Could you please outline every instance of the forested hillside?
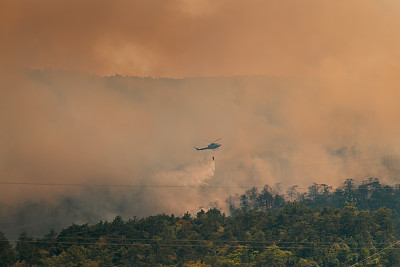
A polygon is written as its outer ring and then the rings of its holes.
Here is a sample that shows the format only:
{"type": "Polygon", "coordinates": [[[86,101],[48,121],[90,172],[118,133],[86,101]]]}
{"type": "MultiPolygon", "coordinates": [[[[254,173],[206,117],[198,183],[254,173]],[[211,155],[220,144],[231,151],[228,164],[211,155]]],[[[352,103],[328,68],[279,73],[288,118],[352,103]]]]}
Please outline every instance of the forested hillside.
{"type": "Polygon", "coordinates": [[[322,190],[328,188],[314,184],[310,187],[309,192],[298,194],[302,200],[285,201],[282,195],[271,193],[266,186],[260,193],[255,189],[249,190],[240,196],[240,207],[236,209],[232,205],[233,216],[227,216],[217,209],[202,210],[195,215],[187,213],[180,217],[164,214],[142,218],[134,218],[126,220],[118,216],[111,222],[100,222],[94,225],[72,225],[58,232],[52,231],[42,237],[33,237],[23,231],[13,247],[4,235],[0,235],[0,266],[12,265],[18,262],[30,266],[232,266],[398,266],[400,262],[400,251],[396,199],[399,195],[398,188],[380,184],[379,180],[371,179],[357,186],[350,180],[346,180],[344,186],[335,190],[322,190]],[[391,208],[377,207],[385,203],[391,208]]]}
{"type": "Polygon", "coordinates": [[[392,209],[396,218],[400,216],[400,186],[396,185],[392,186],[381,183],[378,178],[369,178],[358,184],[352,179],[346,179],[342,185],[337,188],[333,189],[333,187],[326,184],[314,184],[308,187],[306,191],[300,191],[297,186],[292,186],[287,189],[286,193],[281,190],[274,189],[267,184],[260,192],[255,187],[246,191],[244,194],[231,196],[226,200],[229,205],[230,213],[234,215],[239,212],[254,210],[261,210],[265,211],[278,209],[285,204],[285,199],[290,202],[296,201],[302,202],[311,207],[326,206],[339,208],[343,208],[346,203],[351,203],[358,208],[365,209],[376,210],[384,206],[392,209]]]}

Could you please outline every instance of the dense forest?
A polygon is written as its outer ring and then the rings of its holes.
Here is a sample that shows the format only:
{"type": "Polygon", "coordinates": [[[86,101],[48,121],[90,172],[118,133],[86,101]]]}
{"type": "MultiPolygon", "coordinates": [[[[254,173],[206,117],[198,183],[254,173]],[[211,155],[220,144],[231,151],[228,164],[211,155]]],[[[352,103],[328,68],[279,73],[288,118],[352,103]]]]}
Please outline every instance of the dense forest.
{"type": "Polygon", "coordinates": [[[279,190],[279,185],[275,189],[267,185],[259,193],[257,188],[248,189],[243,195],[230,196],[227,200],[231,214],[234,215],[240,212],[244,212],[252,210],[260,210],[264,211],[275,210],[285,205],[286,201],[291,202],[295,201],[304,203],[308,206],[313,207],[322,207],[326,206],[340,208],[345,207],[346,202],[351,203],[360,209],[376,210],[384,206],[392,210],[396,218],[400,216],[400,185],[393,186],[382,184],[378,178],[369,178],[358,184],[352,179],[346,179],[342,186],[335,189],[327,184],[314,184],[308,187],[308,191],[302,192],[297,190],[297,185],[289,187],[286,194],[281,194],[281,190],[279,190]]]}
{"type": "Polygon", "coordinates": [[[369,179],[358,185],[349,178],[342,186],[334,190],[326,185],[314,184],[305,192],[297,192],[294,187],[289,188],[287,194],[282,195],[266,185],[260,192],[255,188],[248,190],[242,195],[232,196],[227,199],[232,215],[227,216],[216,208],[206,211],[202,210],[195,215],[187,213],[180,217],[172,215],[161,214],[144,218],[134,218],[126,220],[118,216],[111,222],[100,222],[94,225],[71,225],[58,232],[52,230],[43,237],[33,237],[23,231],[15,244],[11,244],[4,235],[0,232],[0,266],[174,266],[398,266],[400,262],[400,237],[398,236],[400,192],[399,186],[382,185],[378,179],[369,179]]]}

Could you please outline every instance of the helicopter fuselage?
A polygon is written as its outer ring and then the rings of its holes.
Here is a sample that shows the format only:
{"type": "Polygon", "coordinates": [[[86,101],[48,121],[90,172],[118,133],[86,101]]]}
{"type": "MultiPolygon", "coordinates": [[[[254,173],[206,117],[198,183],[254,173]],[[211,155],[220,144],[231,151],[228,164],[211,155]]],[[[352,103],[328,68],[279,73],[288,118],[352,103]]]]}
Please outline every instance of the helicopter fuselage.
{"type": "Polygon", "coordinates": [[[220,145],[222,144],[216,143],[212,143],[210,144],[206,147],[202,148],[198,148],[196,147],[195,146],[196,150],[202,150],[211,149],[215,150],[213,149],[217,149],[222,146],[220,145]]]}

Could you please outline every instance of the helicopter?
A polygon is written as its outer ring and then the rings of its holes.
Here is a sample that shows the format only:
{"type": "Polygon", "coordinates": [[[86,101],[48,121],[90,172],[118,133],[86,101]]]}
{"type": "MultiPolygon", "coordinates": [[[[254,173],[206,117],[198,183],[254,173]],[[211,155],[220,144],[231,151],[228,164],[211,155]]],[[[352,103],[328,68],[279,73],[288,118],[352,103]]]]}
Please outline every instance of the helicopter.
{"type": "Polygon", "coordinates": [[[216,140],[211,142],[212,141],[207,141],[211,143],[206,147],[200,148],[195,147],[196,150],[203,150],[210,149],[214,150],[219,148],[220,146],[221,148],[221,144],[217,143],[215,143],[223,138],[220,138],[216,140]]]}

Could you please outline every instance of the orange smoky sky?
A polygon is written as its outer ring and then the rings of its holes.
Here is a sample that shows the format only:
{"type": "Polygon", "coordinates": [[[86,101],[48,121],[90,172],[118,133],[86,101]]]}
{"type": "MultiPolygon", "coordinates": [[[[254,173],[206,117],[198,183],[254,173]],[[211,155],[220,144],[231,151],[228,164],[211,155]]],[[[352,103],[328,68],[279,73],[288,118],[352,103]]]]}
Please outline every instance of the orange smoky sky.
{"type": "Polygon", "coordinates": [[[392,0],[375,1],[369,0],[331,1],[307,0],[303,1],[255,0],[244,1],[226,0],[112,1],[2,1],[0,8],[0,22],[2,65],[39,69],[48,68],[76,70],[102,75],[116,74],[159,77],[214,76],[227,75],[315,75],[322,71],[347,73],[361,68],[374,69],[378,66],[398,70],[400,37],[397,33],[400,25],[400,2],[392,0]]]}
{"type": "Polygon", "coordinates": [[[58,213],[60,225],[75,222],[94,222],[120,214],[126,216],[145,216],[161,212],[180,214],[213,204],[227,212],[225,200],[230,194],[240,193],[250,186],[281,183],[282,194],[290,184],[305,189],[314,182],[340,186],[344,179],[378,177],[389,183],[400,183],[400,74],[400,2],[396,0],[301,0],[225,0],[61,1],[40,0],[36,1],[0,1],[0,183],[0,202],[13,206],[7,214],[0,204],[0,218],[10,218],[9,225],[16,225],[48,218],[49,222],[58,213]],[[207,145],[203,139],[215,139],[223,137],[221,150],[215,152],[215,166],[210,151],[197,151],[192,147],[207,145]],[[42,213],[24,203],[44,198],[47,202],[32,205],[42,208],[42,213]],[[49,184],[54,186],[4,185],[11,182],[49,184]],[[137,187],[92,187],[102,185],[137,185],[137,187]],[[72,187],[64,184],[92,185],[72,187]]]}

